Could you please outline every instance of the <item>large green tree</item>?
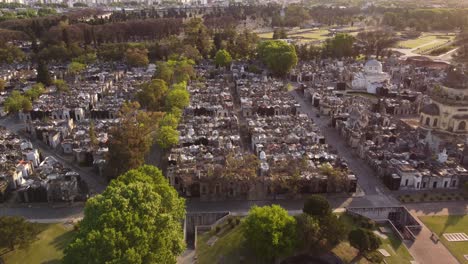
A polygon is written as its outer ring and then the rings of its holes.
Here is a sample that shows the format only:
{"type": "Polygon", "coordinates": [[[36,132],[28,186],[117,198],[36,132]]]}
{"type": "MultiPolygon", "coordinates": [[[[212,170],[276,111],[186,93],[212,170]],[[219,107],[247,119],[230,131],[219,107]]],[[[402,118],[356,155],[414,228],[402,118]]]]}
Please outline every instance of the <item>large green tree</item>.
{"type": "Polygon", "coordinates": [[[268,40],[260,43],[258,47],[258,56],[273,74],[280,76],[287,74],[297,63],[298,59],[294,46],[287,43],[287,42],[280,40],[268,40]]]}
{"type": "Polygon", "coordinates": [[[308,252],[316,250],[318,246],[320,228],[319,221],[313,217],[307,214],[302,214],[295,217],[297,223],[296,227],[297,239],[298,245],[300,250],[304,252],[308,252]]]}
{"type": "Polygon", "coordinates": [[[277,205],[259,207],[255,206],[251,208],[248,215],[242,223],[242,230],[248,246],[261,258],[263,258],[268,261],[274,261],[277,257],[286,256],[292,253],[296,245],[296,222],[294,217],[288,215],[288,212],[284,209],[277,205]]]}
{"type": "Polygon", "coordinates": [[[204,24],[202,18],[192,18],[186,22],[184,30],[185,36],[184,43],[195,46],[203,57],[207,57],[212,48],[213,44],[212,43],[210,34],[207,28],[204,24]]]}
{"type": "Polygon", "coordinates": [[[34,224],[27,222],[24,218],[16,216],[0,216],[0,248],[7,248],[14,251],[15,246],[26,247],[32,243],[39,232],[38,228],[34,224]]]}
{"type": "Polygon", "coordinates": [[[334,58],[352,57],[355,56],[355,52],[354,47],[355,38],[349,34],[345,34],[339,33],[334,38],[328,39],[325,42],[324,46],[324,50],[323,50],[326,56],[334,58]]]}
{"type": "Polygon", "coordinates": [[[321,218],[330,215],[332,211],[328,201],[327,202],[326,198],[321,195],[310,195],[304,203],[303,212],[309,215],[321,218]]]}
{"type": "Polygon", "coordinates": [[[184,88],[172,88],[168,93],[166,97],[166,106],[169,110],[170,109],[174,107],[181,109],[182,109],[189,105],[190,101],[190,96],[188,91],[184,88]]]}
{"type": "Polygon", "coordinates": [[[43,85],[48,86],[52,85],[53,82],[51,77],[50,74],[47,63],[45,61],[41,60],[38,62],[37,71],[37,76],[36,78],[38,83],[42,83],[43,85]]]}
{"type": "Polygon", "coordinates": [[[106,167],[106,176],[111,179],[127,171],[138,167],[144,164],[145,158],[154,142],[155,133],[158,129],[159,120],[163,115],[159,112],[148,112],[140,110],[140,104],[136,103],[127,103],[122,106],[120,113],[120,120],[119,124],[111,129],[110,133],[109,148],[108,163],[106,167]]]}
{"type": "Polygon", "coordinates": [[[222,67],[226,67],[230,65],[232,61],[232,58],[228,51],[224,50],[226,49],[221,49],[219,50],[218,50],[215,57],[215,61],[216,65],[222,67]]]}
{"type": "Polygon", "coordinates": [[[130,263],[134,264],[153,263],[176,263],[176,257],[183,252],[185,246],[182,226],[182,222],[185,216],[185,206],[184,201],[170,185],[159,169],[147,165],[127,172],[111,182],[103,193],[88,200],[85,207],[84,216],[75,239],[66,249],[63,261],[66,264],[74,264],[130,263]]]}
{"type": "Polygon", "coordinates": [[[360,228],[351,231],[348,236],[348,239],[350,243],[350,245],[359,250],[360,255],[361,254],[374,251],[378,249],[381,244],[380,240],[372,231],[360,228]]]}
{"type": "Polygon", "coordinates": [[[157,144],[163,149],[167,149],[178,144],[179,140],[179,133],[174,127],[170,126],[161,126],[157,133],[156,140],[157,144]]]}
{"type": "Polygon", "coordinates": [[[138,100],[142,107],[146,108],[152,111],[156,110],[161,109],[164,104],[164,99],[168,91],[167,85],[165,81],[161,79],[154,79],[149,82],[142,84],[142,91],[138,92],[136,96],[138,100]]]}

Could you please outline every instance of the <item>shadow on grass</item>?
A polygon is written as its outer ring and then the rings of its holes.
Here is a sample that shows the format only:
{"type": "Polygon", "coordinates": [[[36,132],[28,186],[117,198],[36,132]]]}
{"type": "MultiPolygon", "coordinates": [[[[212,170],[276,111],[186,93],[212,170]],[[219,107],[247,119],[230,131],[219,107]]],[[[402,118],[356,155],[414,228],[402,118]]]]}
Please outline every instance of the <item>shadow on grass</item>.
{"type": "Polygon", "coordinates": [[[74,232],[66,232],[55,238],[51,243],[51,245],[55,247],[56,249],[61,251],[65,249],[67,246],[72,240],[74,236],[74,232]]]}
{"type": "Polygon", "coordinates": [[[455,225],[457,225],[459,221],[463,219],[463,216],[448,216],[447,221],[446,221],[442,230],[440,234],[438,235],[442,235],[448,227],[455,225]]]}
{"type": "Polygon", "coordinates": [[[60,264],[61,262],[61,260],[55,259],[54,260],[50,260],[42,262],[41,264],[60,264]]]}

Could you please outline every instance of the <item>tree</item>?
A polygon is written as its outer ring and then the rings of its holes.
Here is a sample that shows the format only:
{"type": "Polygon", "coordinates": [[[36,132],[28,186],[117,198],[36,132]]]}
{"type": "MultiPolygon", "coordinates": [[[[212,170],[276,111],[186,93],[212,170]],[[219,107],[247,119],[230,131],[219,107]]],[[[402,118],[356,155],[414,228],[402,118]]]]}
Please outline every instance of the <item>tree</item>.
{"type": "Polygon", "coordinates": [[[32,223],[27,222],[24,218],[16,216],[0,216],[0,248],[9,248],[10,250],[14,250],[15,246],[26,247],[32,243],[39,232],[38,228],[32,223]]]}
{"type": "Polygon", "coordinates": [[[174,128],[170,126],[162,126],[158,131],[156,139],[157,144],[163,149],[168,149],[178,144],[179,138],[179,132],[174,128]]]}
{"type": "Polygon", "coordinates": [[[335,58],[351,57],[355,55],[354,49],[354,45],[355,39],[353,36],[346,34],[338,33],[334,38],[328,39],[325,42],[323,51],[325,56],[335,58]]]}
{"type": "Polygon", "coordinates": [[[275,29],[273,35],[272,39],[287,39],[287,34],[285,30],[283,29],[285,28],[281,28],[279,29],[275,29]]]}
{"type": "Polygon", "coordinates": [[[389,48],[397,42],[396,34],[394,32],[386,30],[377,30],[373,31],[368,31],[360,32],[357,36],[357,42],[362,45],[364,54],[368,55],[375,54],[378,59],[382,53],[385,49],[389,48]]]}
{"type": "Polygon", "coordinates": [[[320,225],[320,243],[323,250],[329,250],[335,246],[346,237],[347,232],[346,227],[342,221],[338,217],[333,214],[329,215],[319,219],[320,225]]]}
{"type": "Polygon", "coordinates": [[[164,80],[167,83],[171,83],[173,77],[174,71],[172,67],[167,64],[169,63],[163,62],[158,62],[156,66],[156,71],[153,77],[153,78],[158,79],[164,80]]]}
{"type": "Polygon", "coordinates": [[[160,127],[167,126],[171,127],[175,129],[177,129],[177,127],[179,123],[179,118],[173,113],[166,113],[162,119],[161,120],[159,125],[160,127]]]}
{"type": "Polygon", "coordinates": [[[146,49],[132,48],[128,48],[125,54],[125,59],[127,63],[130,67],[144,67],[148,66],[149,62],[148,55],[148,50],[146,49]]]}
{"type": "Polygon", "coordinates": [[[8,44],[2,41],[0,41],[0,64],[6,63],[7,64],[11,64],[15,62],[19,62],[23,60],[24,60],[25,56],[24,52],[21,49],[14,45],[8,44]]]}
{"type": "Polygon", "coordinates": [[[319,195],[312,195],[305,201],[303,209],[303,212],[311,216],[314,216],[320,218],[330,215],[332,213],[330,205],[327,200],[323,196],[319,195]]]}
{"type": "Polygon", "coordinates": [[[165,81],[161,79],[154,79],[149,82],[142,85],[142,90],[137,93],[136,97],[141,106],[149,110],[153,111],[159,109],[161,109],[164,103],[163,99],[164,99],[168,91],[167,85],[165,81]]]}
{"type": "Polygon", "coordinates": [[[52,79],[51,79],[49,70],[46,62],[42,60],[41,59],[38,63],[37,72],[37,81],[38,83],[42,83],[43,85],[48,86],[52,85],[52,79]]]}
{"type": "Polygon", "coordinates": [[[4,104],[4,108],[6,112],[11,113],[16,113],[23,109],[23,106],[26,106],[27,103],[23,102],[26,100],[30,100],[24,96],[18,91],[13,91],[9,97],[5,100],[4,104]]]}
{"type": "Polygon", "coordinates": [[[230,54],[225,49],[222,49],[218,50],[215,57],[215,61],[216,65],[222,67],[226,67],[230,65],[232,61],[232,58],[230,54]]]}
{"type": "Polygon", "coordinates": [[[284,209],[277,205],[259,207],[255,206],[251,208],[248,215],[243,222],[241,227],[248,246],[260,257],[273,263],[274,259],[281,256],[286,256],[294,251],[296,243],[296,222],[294,217],[288,215],[288,212],[284,209]]]}
{"type": "Polygon", "coordinates": [[[39,98],[45,91],[44,85],[41,83],[35,83],[30,89],[26,91],[24,95],[30,99],[32,101],[33,101],[39,98]]]}
{"type": "Polygon", "coordinates": [[[212,44],[210,35],[208,31],[201,18],[192,18],[186,23],[184,28],[185,36],[184,43],[195,46],[203,57],[207,57],[210,52],[212,48],[212,44]]]}
{"type": "Polygon", "coordinates": [[[162,116],[161,112],[149,112],[141,111],[139,103],[125,103],[122,107],[119,114],[120,122],[110,130],[108,162],[106,169],[106,175],[110,180],[127,171],[138,167],[144,164],[146,156],[153,144],[155,132],[158,128],[159,121],[162,116]]]}
{"type": "Polygon", "coordinates": [[[302,214],[295,217],[297,224],[296,226],[297,240],[300,250],[307,252],[313,251],[317,250],[317,246],[320,239],[319,234],[320,230],[320,226],[318,220],[311,216],[307,214],[302,214]]]}
{"type": "Polygon", "coordinates": [[[5,89],[6,85],[6,81],[2,79],[0,79],[0,92],[3,92],[5,89]]]}
{"type": "Polygon", "coordinates": [[[274,75],[282,76],[286,74],[297,64],[298,60],[296,52],[294,46],[280,40],[272,40],[266,41],[260,43],[258,47],[258,56],[274,75]]]}
{"type": "Polygon", "coordinates": [[[176,257],[184,251],[184,237],[181,223],[185,216],[185,203],[158,168],[146,165],[127,172],[111,182],[104,192],[88,200],[85,207],[83,219],[80,223],[80,228],[75,238],[65,250],[65,255],[63,260],[64,264],[93,263],[176,263],[176,257]]]}
{"type": "Polygon", "coordinates": [[[82,63],[78,62],[71,62],[68,66],[68,71],[73,75],[77,74],[83,71],[86,67],[86,65],[82,63]]]}
{"type": "Polygon", "coordinates": [[[379,238],[373,233],[369,230],[368,230],[360,228],[351,231],[348,236],[348,239],[350,243],[350,245],[359,250],[359,254],[361,254],[374,251],[378,249],[381,244],[381,242],[379,238]]]}
{"type": "Polygon", "coordinates": [[[33,110],[32,102],[28,99],[26,97],[22,102],[22,108],[23,112],[29,112],[33,110]]]}
{"type": "Polygon", "coordinates": [[[58,93],[69,93],[70,91],[70,90],[67,83],[63,80],[62,79],[58,79],[54,81],[54,84],[58,93]]]}
{"type": "Polygon", "coordinates": [[[181,109],[182,109],[189,105],[190,101],[190,97],[189,93],[186,89],[176,88],[172,88],[168,93],[166,97],[166,106],[169,110],[170,109],[174,107],[181,109]]]}

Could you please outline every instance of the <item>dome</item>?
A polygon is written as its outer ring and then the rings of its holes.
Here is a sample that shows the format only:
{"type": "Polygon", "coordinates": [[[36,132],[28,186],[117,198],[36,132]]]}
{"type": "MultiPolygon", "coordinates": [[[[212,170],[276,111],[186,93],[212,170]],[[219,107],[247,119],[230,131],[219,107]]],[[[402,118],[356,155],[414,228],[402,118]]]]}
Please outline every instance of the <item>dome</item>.
{"type": "Polygon", "coordinates": [[[436,104],[432,103],[427,105],[422,108],[421,112],[425,114],[430,115],[436,116],[440,115],[440,111],[438,106],[436,104]]]}
{"type": "Polygon", "coordinates": [[[374,59],[370,59],[372,60],[368,60],[365,65],[365,67],[382,67],[382,63],[374,59]]]}

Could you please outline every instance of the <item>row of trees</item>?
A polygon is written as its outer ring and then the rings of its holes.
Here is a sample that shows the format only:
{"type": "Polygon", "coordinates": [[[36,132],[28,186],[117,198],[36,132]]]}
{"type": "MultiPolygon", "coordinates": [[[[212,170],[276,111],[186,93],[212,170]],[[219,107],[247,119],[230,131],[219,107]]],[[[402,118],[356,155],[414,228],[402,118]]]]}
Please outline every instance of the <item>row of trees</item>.
{"type": "Polygon", "coordinates": [[[175,263],[177,256],[181,254],[185,248],[182,224],[186,212],[184,199],[179,197],[176,191],[169,183],[158,168],[147,165],[128,171],[112,181],[103,193],[88,200],[85,207],[83,220],[79,224],[75,239],[66,247],[63,262],[67,264],[80,263],[175,263]]]}
{"type": "Polygon", "coordinates": [[[195,74],[193,67],[194,62],[185,58],[174,58],[166,62],[159,62],[157,70],[153,79],[149,82],[142,84],[142,88],[140,92],[136,94],[137,102],[129,103],[124,104],[120,112],[121,121],[117,126],[113,127],[110,133],[110,139],[108,161],[106,172],[106,176],[110,179],[114,178],[128,170],[136,168],[144,164],[145,159],[153,144],[157,143],[162,149],[166,149],[178,144],[179,136],[177,129],[184,108],[189,104],[190,98],[187,88],[187,83],[195,74]]]}
{"type": "Polygon", "coordinates": [[[26,112],[32,110],[32,102],[45,92],[44,86],[40,83],[34,85],[22,95],[19,91],[13,91],[8,98],[4,101],[4,110],[9,113],[16,113],[22,110],[26,112]]]}
{"type": "Polygon", "coordinates": [[[468,24],[468,10],[464,9],[447,9],[436,8],[432,9],[400,9],[385,13],[383,18],[382,23],[386,25],[391,26],[398,30],[403,30],[406,28],[414,28],[419,31],[442,30],[454,30],[460,28],[465,28],[468,24]]]}
{"type": "Polygon", "coordinates": [[[295,47],[299,58],[306,61],[321,58],[339,58],[354,57],[362,54],[366,56],[374,55],[378,58],[384,55],[388,49],[394,45],[397,41],[396,35],[393,31],[380,29],[378,30],[361,32],[355,37],[348,34],[338,33],[332,38],[326,40],[322,46],[310,45],[296,45],[295,47]]]}
{"type": "Polygon", "coordinates": [[[330,206],[327,200],[320,195],[314,195],[305,201],[302,214],[294,217],[289,215],[287,211],[277,205],[261,207],[253,207],[243,222],[241,227],[247,244],[258,257],[272,263],[279,257],[287,257],[295,253],[302,254],[322,254],[329,251],[339,243],[347,238],[352,246],[359,250],[360,254],[364,254],[375,251],[379,247],[381,243],[379,239],[375,234],[368,230],[359,228],[354,230],[348,230],[348,227],[337,216],[333,214],[330,206]]]}

